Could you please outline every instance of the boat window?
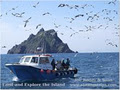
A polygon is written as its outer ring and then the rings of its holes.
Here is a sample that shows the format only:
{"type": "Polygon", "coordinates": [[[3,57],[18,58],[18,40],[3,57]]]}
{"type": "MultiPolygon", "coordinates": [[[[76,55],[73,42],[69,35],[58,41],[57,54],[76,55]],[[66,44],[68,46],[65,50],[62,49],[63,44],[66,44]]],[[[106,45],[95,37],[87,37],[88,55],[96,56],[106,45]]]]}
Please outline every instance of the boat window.
{"type": "Polygon", "coordinates": [[[24,62],[29,62],[29,61],[31,57],[26,57],[24,62]]]}
{"type": "Polygon", "coordinates": [[[19,62],[20,63],[22,63],[24,59],[24,57],[22,57],[19,62]]]}
{"type": "Polygon", "coordinates": [[[38,63],[38,57],[33,57],[31,61],[31,63],[38,63]]]}
{"type": "Polygon", "coordinates": [[[43,64],[49,63],[49,61],[48,57],[41,57],[40,60],[41,61],[38,63],[43,64]]]}

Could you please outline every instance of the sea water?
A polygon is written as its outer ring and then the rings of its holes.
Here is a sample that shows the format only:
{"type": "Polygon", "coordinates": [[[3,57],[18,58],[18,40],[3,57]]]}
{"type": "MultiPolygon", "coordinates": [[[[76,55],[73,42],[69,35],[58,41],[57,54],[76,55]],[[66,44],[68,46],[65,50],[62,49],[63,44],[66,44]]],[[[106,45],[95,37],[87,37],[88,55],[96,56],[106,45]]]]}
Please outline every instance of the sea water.
{"type": "Polygon", "coordinates": [[[78,73],[76,74],[74,78],[64,78],[59,80],[47,81],[39,81],[22,82],[18,81],[17,77],[12,73],[11,73],[9,69],[5,67],[5,64],[19,62],[20,58],[25,55],[23,54],[5,54],[1,55],[1,88],[4,89],[51,89],[49,88],[54,89],[118,89],[119,87],[119,53],[59,53],[61,54],[55,53],[57,54],[51,54],[54,56],[55,60],[59,60],[69,58],[71,63],[71,67],[75,67],[78,69],[78,73]]]}

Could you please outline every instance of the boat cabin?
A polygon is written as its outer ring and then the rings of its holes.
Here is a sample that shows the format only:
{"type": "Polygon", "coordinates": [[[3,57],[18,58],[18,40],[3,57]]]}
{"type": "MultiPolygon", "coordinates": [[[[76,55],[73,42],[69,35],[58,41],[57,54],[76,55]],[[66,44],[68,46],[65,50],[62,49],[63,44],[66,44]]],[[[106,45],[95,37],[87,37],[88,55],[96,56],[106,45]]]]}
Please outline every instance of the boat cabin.
{"type": "Polygon", "coordinates": [[[39,68],[46,69],[52,69],[51,63],[49,59],[49,58],[53,56],[46,54],[48,55],[33,55],[23,56],[19,62],[21,64],[34,66],[39,68]]]}

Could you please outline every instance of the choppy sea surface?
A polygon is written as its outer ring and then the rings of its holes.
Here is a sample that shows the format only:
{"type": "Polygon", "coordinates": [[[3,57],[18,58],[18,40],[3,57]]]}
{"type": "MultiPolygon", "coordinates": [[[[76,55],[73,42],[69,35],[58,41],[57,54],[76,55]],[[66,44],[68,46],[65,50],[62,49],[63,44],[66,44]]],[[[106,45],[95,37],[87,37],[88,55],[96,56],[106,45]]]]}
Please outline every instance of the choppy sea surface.
{"type": "Polygon", "coordinates": [[[119,53],[63,53],[59,54],[55,53],[57,54],[51,54],[54,56],[55,60],[60,60],[63,58],[70,58],[71,65],[72,67],[76,67],[78,69],[78,73],[76,74],[74,78],[65,78],[58,80],[51,81],[29,82],[23,82],[17,81],[17,79],[14,74],[11,73],[9,69],[5,67],[6,62],[7,63],[10,63],[19,62],[19,59],[25,54],[5,54],[1,55],[1,88],[4,89],[51,89],[49,88],[54,89],[118,89],[119,87],[119,53]]]}

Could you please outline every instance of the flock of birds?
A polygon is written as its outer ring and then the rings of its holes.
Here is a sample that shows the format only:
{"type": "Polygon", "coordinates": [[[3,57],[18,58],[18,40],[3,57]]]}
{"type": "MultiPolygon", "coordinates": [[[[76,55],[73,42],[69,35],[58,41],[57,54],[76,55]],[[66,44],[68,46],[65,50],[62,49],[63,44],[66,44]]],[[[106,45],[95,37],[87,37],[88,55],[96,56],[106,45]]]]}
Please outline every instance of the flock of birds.
{"type": "MultiPolygon", "coordinates": [[[[113,13],[117,15],[118,15],[118,11],[117,10],[113,10],[103,9],[102,10],[96,13],[93,11],[91,11],[83,13],[76,14],[75,16],[71,17],[64,17],[65,20],[68,19],[70,24],[74,23],[74,21],[80,18],[86,18],[86,21],[91,22],[91,23],[95,21],[102,20],[100,19],[106,20],[107,24],[108,25],[105,25],[101,24],[97,26],[98,25],[92,26],[92,25],[90,26],[84,25],[85,29],[81,29],[77,31],[73,29],[74,28],[66,25],[65,27],[68,28],[74,32],[70,34],[70,37],[74,36],[74,35],[79,33],[82,32],[86,32],[91,31],[102,28],[102,29],[104,28],[105,29],[109,28],[109,27],[108,23],[113,21],[115,18],[115,16],[111,17],[109,15],[113,13]]],[[[81,5],[82,6],[78,5],[74,5],[64,4],[60,4],[56,7],[61,8],[66,8],[76,10],[79,12],[81,8],[82,9],[88,8],[90,7],[94,9],[95,7],[95,6],[87,4],[81,5]]],[[[11,9],[7,12],[4,14],[7,15],[8,13],[12,12],[11,14],[11,15],[15,17],[21,18],[27,13],[25,12],[17,13],[13,13],[12,11],[15,11],[18,7],[18,6],[16,7],[11,9]]],[[[23,21],[24,22],[24,26],[23,26],[25,29],[32,18],[32,16],[23,21]]],[[[116,5],[117,1],[118,0],[114,0],[107,3],[109,5],[116,5]]],[[[111,42],[108,42],[107,45],[109,45],[113,46],[118,47],[118,45],[111,42]]],[[[120,30],[118,29],[120,29],[120,25],[118,24],[114,24],[116,30],[120,30]]],[[[36,4],[32,6],[32,7],[36,9],[40,3],[41,2],[37,2],[36,4]]],[[[42,14],[42,16],[51,15],[53,15],[49,12],[46,12],[42,14]]],[[[63,25],[59,25],[55,23],[53,24],[55,28],[58,28],[62,26],[63,25]]],[[[40,23],[37,25],[36,25],[35,29],[39,29],[40,26],[41,28],[42,24],[40,23]]],[[[119,36],[119,35],[118,31],[116,31],[115,34],[119,36]]],[[[2,46],[2,48],[6,48],[6,46],[2,46]]],[[[64,33],[59,33],[62,35],[64,35],[64,33]]],[[[3,16],[1,13],[0,18],[3,16]]],[[[89,37],[88,38],[89,40],[89,37]]]]}

